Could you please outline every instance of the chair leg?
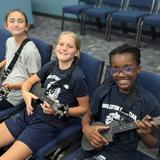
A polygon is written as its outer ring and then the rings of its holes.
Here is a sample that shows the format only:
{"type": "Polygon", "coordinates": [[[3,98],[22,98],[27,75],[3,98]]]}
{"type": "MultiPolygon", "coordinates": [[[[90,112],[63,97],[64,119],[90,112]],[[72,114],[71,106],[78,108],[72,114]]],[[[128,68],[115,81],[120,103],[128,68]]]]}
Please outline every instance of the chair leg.
{"type": "Polygon", "coordinates": [[[86,25],[86,16],[87,15],[83,14],[82,23],[82,35],[85,35],[86,25]]]}
{"type": "Polygon", "coordinates": [[[83,16],[84,16],[82,12],[81,17],[81,21],[80,26],[81,24],[80,29],[80,35],[83,35],[83,16]]]}
{"type": "Polygon", "coordinates": [[[128,32],[126,22],[121,21],[121,23],[122,33],[128,34],[126,33],[128,32]]]}
{"type": "Polygon", "coordinates": [[[106,24],[105,35],[105,39],[107,42],[108,33],[108,29],[109,21],[108,23],[109,19],[108,21],[110,15],[109,14],[106,18],[106,24]]]}
{"type": "Polygon", "coordinates": [[[83,35],[83,13],[81,13],[79,19],[80,17],[79,21],[80,19],[80,35],[83,35]]]}
{"type": "Polygon", "coordinates": [[[138,22],[137,27],[136,42],[136,47],[140,48],[141,39],[142,35],[143,24],[144,20],[142,19],[141,18],[138,22]]]}
{"type": "Polygon", "coordinates": [[[77,15],[77,19],[80,24],[80,17],[78,13],[77,15]]]}
{"type": "Polygon", "coordinates": [[[110,41],[111,39],[111,28],[112,20],[112,16],[110,15],[108,15],[107,19],[106,30],[105,39],[106,41],[110,41]]]}
{"type": "Polygon", "coordinates": [[[83,35],[83,17],[84,15],[83,10],[81,13],[77,15],[78,22],[80,23],[80,35],[83,35]]]}
{"type": "Polygon", "coordinates": [[[63,11],[62,16],[61,27],[61,31],[65,30],[64,29],[64,13],[63,11]]]}
{"type": "Polygon", "coordinates": [[[156,32],[155,27],[151,26],[151,29],[152,39],[155,40],[157,36],[156,37],[156,32]]]}
{"type": "Polygon", "coordinates": [[[102,30],[103,28],[103,26],[100,18],[96,18],[96,24],[98,28],[102,30]]]}

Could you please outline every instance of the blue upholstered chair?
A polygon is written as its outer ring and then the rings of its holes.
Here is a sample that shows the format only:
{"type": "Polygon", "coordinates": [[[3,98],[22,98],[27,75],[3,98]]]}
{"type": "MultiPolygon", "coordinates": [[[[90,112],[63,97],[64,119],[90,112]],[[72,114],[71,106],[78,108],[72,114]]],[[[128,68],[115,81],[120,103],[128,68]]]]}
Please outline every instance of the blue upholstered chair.
{"type": "MultiPolygon", "coordinates": [[[[160,74],[146,71],[142,71],[138,77],[138,79],[137,79],[139,84],[143,86],[141,87],[143,87],[148,90],[156,97],[159,102],[160,102],[160,74]]],[[[137,154],[137,156],[136,160],[154,160],[148,155],[150,155],[149,151],[146,150],[146,152],[144,148],[143,152],[142,154],[141,149],[140,150],[137,154]]],[[[138,148],[141,148],[140,145],[138,148]]],[[[156,155],[155,156],[156,158],[156,155]]]]}
{"type": "MultiPolygon", "coordinates": [[[[79,4],[77,5],[66,6],[62,8],[62,20],[61,29],[63,32],[64,26],[65,14],[70,14],[78,16],[77,17],[77,19],[80,23],[80,19],[82,11],[86,9],[96,7],[98,3],[98,0],[79,0],[79,4]]],[[[80,27],[80,31],[81,33],[81,29],[80,27]]]]}
{"type": "MultiPolygon", "coordinates": [[[[37,47],[40,53],[41,57],[41,62],[42,66],[46,63],[50,61],[51,59],[52,50],[52,46],[49,44],[41,40],[34,38],[30,38],[35,44],[37,47]]],[[[4,29],[0,29],[0,52],[1,56],[0,57],[2,61],[5,57],[5,49],[6,51],[5,46],[6,48],[5,43],[7,39],[7,38],[11,36],[8,31],[4,29]]],[[[26,105],[22,104],[17,106],[16,107],[7,109],[2,111],[0,111],[0,121],[2,121],[8,117],[16,113],[26,105]]]]}
{"type": "Polygon", "coordinates": [[[42,66],[51,60],[52,50],[52,45],[49,44],[39,39],[31,37],[30,39],[34,42],[40,53],[41,57],[41,66],[42,66]]]}
{"type": "Polygon", "coordinates": [[[88,17],[93,18],[96,20],[99,19],[106,21],[107,18],[109,14],[114,12],[116,11],[120,11],[122,8],[124,4],[124,0],[102,0],[99,7],[97,8],[92,8],[86,9],[82,11],[82,14],[83,12],[81,21],[82,29],[82,34],[85,35],[86,21],[86,20],[88,17]]]}
{"type": "MultiPolygon", "coordinates": [[[[95,89],[100,83],[101,80],[104,63],[104,61],[98,59],[92,56],[85,53],[81,53],[80,56],[80,60],[79,58],[78,64],[84,72],[87,78],[88,82],[89,92],[89,94],[90,96],[95,89]]],[[[62,143],[67,139],[72,136],[81,131],[81,129],[80,118],[76,118],[71,119],[67,127],[52,141],[48,144],[43,147],[35,153],[35,159],[42,160],[49,159],[47,158],[49,157],[45,156],[47,152],[51,151],[49,150],[57,149],[58,144],[62,143]]]]}
{"type": "Polygon", "coordinates": [[[6,48],[6,40],[9,36],[10,38],[10,33],[4,29],[0,28],[0,61],[4,60],[5,56],[6,48]]]}
{"type": "MultiPolygon", "coordinates": [[[[150,14],[152,14],[155,2],[155,0],[128,0],[127,6],[125,10],[113,13],[114,14],[111,14],[110,18],[108,18],[107,22],[107,26],[106,30],[107,30],[106,40],[110,41],[111,37],[111,29],[112,21],[119,22],[123,23],[125,27],[127,23],[130,23],[136,26],[137,28],[137,34],[139,34],[139,31],[137,26],[142,22],[144,16],[146,16],[150,14]]],[[[136,47],[137,45],[137,39],[136,41],[136,47]]]]}
{"type": "Polygon", "coordinates": [[[155,73],[147,71],[142,71],[139,75],[137,81],[138,79],[138,81],[142,87],[143,87],[151,92],[158,100],[160,103],[160,75],[159,73],[155,73]]]}
{"type": "Polygon", "coordinates": [[[150,26],[151,28],[152,38],[155,39],[156,37],[156,32],[155,28],[158,27],[160,27],[160,0],[159,3],[158,2],[156,9],[155,7],[155,11],[154,14],[144,17],[144,18],[141,23],[140,23],[138,27],[139,33],[139,35],[138,33],[136,40],[137,38],[137,46],[140,46],[141,39],[143,27],[144,25],[146,26],[150,26]]]}

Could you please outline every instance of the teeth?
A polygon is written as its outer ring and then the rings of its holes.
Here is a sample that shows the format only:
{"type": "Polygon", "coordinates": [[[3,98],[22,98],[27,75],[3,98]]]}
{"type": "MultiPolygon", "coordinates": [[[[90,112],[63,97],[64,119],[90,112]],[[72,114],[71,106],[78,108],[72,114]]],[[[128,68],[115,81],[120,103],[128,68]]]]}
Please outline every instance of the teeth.
{"type": "Polygon", "coordinates": [[[68,54],[62,53],[59,54],[67,55],[68,54]]]}
{"type": "Polygon", "coordinates": [[[119,80],[118,82],[121,84],[125,84],[129,81],[127,80],[119,80]]]}

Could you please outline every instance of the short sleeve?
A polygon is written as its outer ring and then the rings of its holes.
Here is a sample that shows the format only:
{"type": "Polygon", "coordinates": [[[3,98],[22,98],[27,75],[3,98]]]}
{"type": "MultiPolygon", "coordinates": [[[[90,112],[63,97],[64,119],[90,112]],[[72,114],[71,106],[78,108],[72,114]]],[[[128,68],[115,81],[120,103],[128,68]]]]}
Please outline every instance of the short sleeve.
{"type": "Polygon", "coordinates": [[[24,51],[23,55],[25,59],[28,72],[31,73],[36,73],[41,66],[41,57],[39,52],[37,48],[33,42],[31,41],[29,42],[24,46],[23,53],[24,51]]]}
{"type": "Polygon", "coordinates": [[[45,81],[48,75],[49,73],[50,75],[50,73],[53,69],[54,65],[53,62],[49,62],[46,64],[36,73],[37,75],[41,80],[41,81],[45,81]]]}
{"type": "Polygon", "coordinates": [[[151,94],[147,97],[146,98],[146,102],[147,100],[146,104],[148,104],[148,107],[150,111],[150,115],[154,117],[157,116],[159,116],[160,114],[160,104],[156,98],[155,96],[150,93],[151,94]]]}
{"type": "Polygon", "coordinates": [[[109,94],[110,93],[112,89],[112,85],[108,85],[108,83],[104,83],[102,84],[95,90],[91,96],[89,104],[90,104],[90,109],[95,118],[98,118],[99,120],[99,113],[100,113],[102,108],[102,104],[104,100],[105,99],[106,99],[109,94]]]}
{"type": "Polygon", "coordinates": [[[141,96],[143,97],[143,104],[142,102],[143,108],[142,106],[143,110],[142,113],[143,113],[141,118],[142,118],[147,114],[148,114],[153,117],[159,116],[160,114],[160,104],[154,95],[148,91],[147,91],[145,95],[141,96]]]}
{"type": "Polygon", "coordinates": [[[73,89],[73,96],[78,97],[80,97],[88,95],[88,86],[85,79],[83,78],[77,78],[75,81],[73,89]]]}

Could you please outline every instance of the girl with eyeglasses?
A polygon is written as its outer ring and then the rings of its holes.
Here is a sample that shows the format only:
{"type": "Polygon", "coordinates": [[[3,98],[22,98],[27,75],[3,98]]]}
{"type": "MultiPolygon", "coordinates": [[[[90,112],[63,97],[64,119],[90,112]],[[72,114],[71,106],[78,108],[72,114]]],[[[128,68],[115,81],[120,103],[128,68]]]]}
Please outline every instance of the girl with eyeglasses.
{"type": "Polygon", "coordinates": [[[82,130],[84,135],[82,141],[82,147],[74,153],[64,159],[67,160],[72,160],[74,159],[83,160],[86,158],[88,160],[136,160],[136,152],[139,140],[142,140],[144,144],[150,147],[155,147],[157,143],[156,133],[154,129],[159,126],[150,117],[155,117],[160,115],[160,105],[156,98],[149,92],[136,83],[136,79],[141,70],[140,61],[140,51],[138,48],[125,44],[123,45],[118,47],[111,51],[109,55],[110,71],[112,79],[112,83],[107,82],[101,85],[93,94],[90,100],[90,108],[89,110],[82,119],[82,130]],[[123,129],[127,129],[127,123],[134,122],[135,127],[129,125],[128,128],[132,127],[122,133],[121,126],[125,126],[123,129]],[[100,122],[104,124],[99,124],[91,125],[94,119],[94,122],[100,122]],[[112,136],[112,142],[109,133],[117,133],[112,136]],[[108,130],[111,129],[111,132],[108,130]]]}

